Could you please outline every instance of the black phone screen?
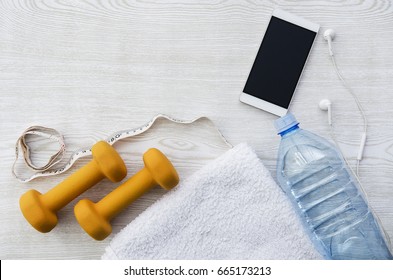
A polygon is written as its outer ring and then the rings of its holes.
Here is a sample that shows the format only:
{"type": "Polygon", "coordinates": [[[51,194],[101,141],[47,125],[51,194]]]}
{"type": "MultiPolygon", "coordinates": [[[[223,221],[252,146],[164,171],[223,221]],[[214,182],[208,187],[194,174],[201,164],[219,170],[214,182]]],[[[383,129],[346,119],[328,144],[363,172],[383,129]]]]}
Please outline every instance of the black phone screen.
{"type": "Polygon", "coordinates": [[[313,43],[317,33],[286,21],[276,17],[272,16],[246,83],[243,92],[266,101],[287,109],[289,105],[313,43]]]}

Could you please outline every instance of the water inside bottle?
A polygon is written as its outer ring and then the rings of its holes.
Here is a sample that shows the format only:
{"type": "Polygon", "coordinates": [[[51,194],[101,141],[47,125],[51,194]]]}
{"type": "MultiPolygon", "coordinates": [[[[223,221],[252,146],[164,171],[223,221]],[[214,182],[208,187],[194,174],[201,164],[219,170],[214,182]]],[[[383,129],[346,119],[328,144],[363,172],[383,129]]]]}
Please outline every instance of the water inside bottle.
{"type": "Polygon", "coordinates": [[[377,226],[363,198],[341,160],[334,155],[330,156],[329,150],[324,151],[324,148],[305,144],[295,146],[288,150],[284,158],[282,171],[287,180],[290,193],[296,202],[306,222],[329,253],[333,258],[346,259],[378,258],[372,254],[372,248],[368,248],[370,238],[375,240],[379,236],[371,236],[373,231],[377,226]]]}
{"type": "Polygon", "coordinates": [[[337,149],[325,139],[310,132],[299,128],[299,123],[291,113],[275,121],[275,126],[281,137],[281,141],[277,164],[277,178],[281,187],[288,196],[317,248],[326,258],[335,259],[393,259],[379,225],[362,194],[357,180],[351,174],[344,160],[337,149]]]}

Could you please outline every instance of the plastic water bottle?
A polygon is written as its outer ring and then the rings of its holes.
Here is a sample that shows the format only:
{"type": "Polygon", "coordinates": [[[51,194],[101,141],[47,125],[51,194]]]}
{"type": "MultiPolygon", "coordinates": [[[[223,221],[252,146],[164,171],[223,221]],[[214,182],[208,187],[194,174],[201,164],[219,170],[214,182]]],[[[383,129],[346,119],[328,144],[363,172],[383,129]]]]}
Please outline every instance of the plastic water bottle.
{"type": "Polygon", "coordinates": [[[277,166],[277,178],[280,185],[291,201],[316,247],[325,258],[330,259],[393,259],[382,230],[361,192],[358,182],[352,175],[341,155],[333,145],[323,138],[299,128],[299,124],[291,113],[275,121],[275,126],[281,137],[277,166]]]}

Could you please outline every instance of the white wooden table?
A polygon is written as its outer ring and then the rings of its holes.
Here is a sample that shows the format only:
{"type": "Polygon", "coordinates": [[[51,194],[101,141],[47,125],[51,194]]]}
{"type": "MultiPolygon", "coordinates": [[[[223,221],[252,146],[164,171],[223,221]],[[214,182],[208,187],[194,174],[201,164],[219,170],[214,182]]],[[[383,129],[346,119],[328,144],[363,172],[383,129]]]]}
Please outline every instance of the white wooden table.
{"type": "MultiPolygon", "coordinates": [[[[369,135],[364,159],[360,167],[360,174],[371,205],[380,218],[389,236],[393,240],[393,78],[393,1],[234,1],[98,1],[8,0],[0,2],[0,133],[1,137],[0,186],[0,259],[96,259],[100,257],[113,235],[101,242],[94,241],[81,230],[73,215],[73,207],[78,199],[59,212],[59,225],[49,234],[38,233],[24,219],[18,207],[19,197],[31,187],[44,193],[89,160],[83,158],[70,171],[55,177],[38,179],[26,184],[19,183],[11,174],[15,142],[24,129],[32,125],[42,125],[55,128],[64,134],[69,151],[91,145],[118,130],[136,127],[145,123],[158,113],[164,113],[179,119],[192,119],[199,116],[209,116],[232,145],[246,141],[253,147],[274,176],[279,139],[273,127],[275,116],[241,103],[238,100],[273,9],[277,6],[321,24],[322,30],[333,27],[338,34],[334,42],[335,54],[342,73],[364,106],[369,122],[369,135]]],[[[326,113],[319,110],[317,105],[320,99],[327,97],[332,100],[335,131],[346,156],[353,165],[362,129],[362,119],[352,98],[342,86],[337,78],[328,55],[326,43],[319,33],[291,107],[303,127],[323,136],[329,137],[326,113]]],[[[227,149],[208,121],[200,121],[188,127],[161,121],[150,132],[115,145],[126,161],[130,175],[142,167],[141,154],[152,145],[161,148],[175,163],[183,179],[227,149]]],[[[147,194],[128,208],[113,221],[113,232],[116,233],[163,194],[163,190],[157,189],[147,194]]],[[[98,200],[118,184],[103,182],[79,197],[98,200]]],[[[48,148],[39,141],[35,146],[41,156],[32,158],[39,162],[48,156],[48,148]]]]}

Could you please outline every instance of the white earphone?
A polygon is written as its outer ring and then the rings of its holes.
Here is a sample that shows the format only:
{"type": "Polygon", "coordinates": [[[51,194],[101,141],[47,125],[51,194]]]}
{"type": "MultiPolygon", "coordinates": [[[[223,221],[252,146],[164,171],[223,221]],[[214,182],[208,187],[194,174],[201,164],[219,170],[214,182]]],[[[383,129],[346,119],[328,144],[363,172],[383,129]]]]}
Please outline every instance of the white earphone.
{"type": "Polygon", "coordinates": [[[327,111],[328,113],[328,122],[330,126],[332,125],[331,108],[331,104],[332,104],[330,100],[328,99],[324,99],[319,102],[319,108],[324,111],[327,111]]]}
{"type": "MultiPolygon", "coordinates": [[[[353,92],[352,90],[345,81],[338,68],[335,59],[333,52],[332,46],[332,42],[335,37],[336,33],[333,29],[327,29],[324,33],[323,37],[328,43],[329,53],[336,73],[339,78],[344,86],[353,97],[362,116],[364,121],[363,133],[361,137],[360,144],[357,156],[356,172],[353,171],[344,155],[341,150],[336,139],[332,124],[332,104],[330,100],[324,99],[319,102],[319,108],[324,111],[328,111],[328,120],[333,140],[336,144],[348,166],[357,179],[360,187],[364,195],[367,199],[367,195],[363,188],[362,184],[359,177],[359,166],[362,159],[367,137],[367,130],[368,126],[367,119],[361,104],[357,96],[353,92]]],[[[383,227],[384,236],[390,245],[390,239],[383,227]]],[[[376,217],[380,223],[378,216],[376,217]]]]}
{"type": "Polygon", "coordinates": [[[323,38],[324,36],[324,38],[328,43],[329,53],[332,57],[334,55],[333,53],[332,46],[332,42],[335,37],[336,34],[334,30],[332,29],[327,29],[324,33],[323,38]]]}
{"type": "MultiPolygon", "coordinates": [[[[364,111],[359,100],[352,90],[345,81],[338,68],[335,60],[332,46],[332,42],[335,37],[336,33],[333,29],[327,29],[323,35],[324,39],[328,42],[329,54],[333,63],[333,65],[337,75],[341,81],[344,86],[353,97],[362,116],[364,120],[364,130],[360,141],[360,145],[357,157],[357,167],[356,174],[358,177],[358,172],[359,164],[362,159],[367,137],[367,119],[365,115],[364,111]]],[[[333,139],[337,144],[333,130],[332,125],[332,103],[329,99],[324,99],[319,102],[319,108],[324,111],[328,111],[328,122],[331,128],[333,139]]]]}
{"type": "MultiPolygon", "coordinates": [[[[328,99],[324,99],[319,102],[319,108],[324,111],[327,111],[328,113],[328,122],[331,127],[332,125],[332,121],[331,104],[332,104],[330,100],[328,99]]],[[[335,37],[336,33],[333,29],[328,29],[324,32],[323,36],[324,38],[328,43],[329,52],[330,56],[333,56],[332,42],[335,37]]]]}

